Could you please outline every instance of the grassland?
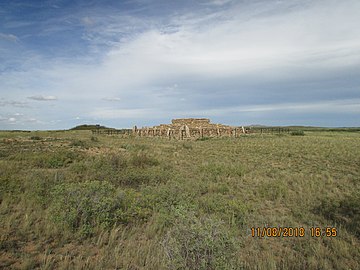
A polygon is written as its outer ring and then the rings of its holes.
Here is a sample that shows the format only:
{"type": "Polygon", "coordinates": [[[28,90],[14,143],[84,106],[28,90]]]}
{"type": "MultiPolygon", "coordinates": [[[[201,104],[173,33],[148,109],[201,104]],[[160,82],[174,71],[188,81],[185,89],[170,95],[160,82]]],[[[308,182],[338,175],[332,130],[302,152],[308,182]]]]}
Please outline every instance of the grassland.
{"type": "Polygon", "coordinates": [[[0,268],[11,269],[360,269],[360,132],[307,131],[304,136],[251,134],[238,138],[216,138],[199,141],[180,141],[155,138],[135,138],[101,135],[95,137],[88,131],[64,131],[60,132],[0,132],[0,268]],[[305,237],[253,237],[250,229],[254,227],[304,227],[305,237]],[[336,237],[310,236],[310,227],[336,228],[336,237]]]}

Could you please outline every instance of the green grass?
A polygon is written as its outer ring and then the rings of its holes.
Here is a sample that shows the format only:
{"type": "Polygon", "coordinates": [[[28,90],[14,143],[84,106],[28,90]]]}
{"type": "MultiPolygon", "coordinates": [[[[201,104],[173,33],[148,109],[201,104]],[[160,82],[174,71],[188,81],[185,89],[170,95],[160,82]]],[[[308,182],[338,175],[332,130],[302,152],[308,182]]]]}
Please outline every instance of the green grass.
{"type": "Polygon", "coordinates": [[[0,268],[9,269],[360,269],[360,186],[360,136],[359,132],[326,131],[313,129],[305,131],[305,136],[266,134],[249,134],[236,138],[218,138],[182,141],[153,138],[141,138],[101,135],[94,137],[90,131],[32,132],[0,132],[0,268]],[[252,227],[303,227],[306,233],[304,237],[251,237],[252,227]],[[311,237],[310,227],[336,228],[337,237],[311,237]]]}

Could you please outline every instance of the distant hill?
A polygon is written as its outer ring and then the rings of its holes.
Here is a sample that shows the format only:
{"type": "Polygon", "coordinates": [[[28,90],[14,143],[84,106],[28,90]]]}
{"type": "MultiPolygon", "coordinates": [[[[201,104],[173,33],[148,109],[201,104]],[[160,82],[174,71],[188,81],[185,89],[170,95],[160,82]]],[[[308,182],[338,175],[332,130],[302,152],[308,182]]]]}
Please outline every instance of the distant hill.
{"type": "Polygon", "coordinates": [[[85,125],[79,125],[75,127],[70,129],[71,130],[86,130],[103,129],[112,129],[114,128],[110,128],[96,124],[97,125],[89,125],[83,124],[85,125]]]}
{"type": "Polygon", "coordinates": [[[324,131],[343,132],[358,132],[360,131],[360,127],[327,127],[307,126],[294,126],[296,125],[290,126],[269,126],[257,124],[256,125],[252,125],[246,126],[253,129],[268,128],[287,128],[291,130],[295,130],[312,131],[324,131]]]}
{"type": "Polygon", "coordinates": [[[253,125],[249,125],[248,127],[255,128],[264,128],[269,127],[269,126],[258,124],[251,124],[253,125]]]}

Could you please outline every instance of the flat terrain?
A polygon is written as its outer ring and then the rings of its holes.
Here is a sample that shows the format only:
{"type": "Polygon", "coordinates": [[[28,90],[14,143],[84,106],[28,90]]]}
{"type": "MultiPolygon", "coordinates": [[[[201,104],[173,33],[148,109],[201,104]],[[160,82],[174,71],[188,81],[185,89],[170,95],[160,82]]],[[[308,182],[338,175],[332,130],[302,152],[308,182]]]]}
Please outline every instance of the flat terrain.
{"type": "Polygon", "coordinates": [[[251,134],[237,138],[218,138],[194,141],[181,141],[156,138],[135,138],[103,135],[93,136],[90,131],[64,131],[60,132],[0,132],[0,268],[9,269],[275,269],[360,269],[360,132],[305,131],[305,136],[251,134]]]}

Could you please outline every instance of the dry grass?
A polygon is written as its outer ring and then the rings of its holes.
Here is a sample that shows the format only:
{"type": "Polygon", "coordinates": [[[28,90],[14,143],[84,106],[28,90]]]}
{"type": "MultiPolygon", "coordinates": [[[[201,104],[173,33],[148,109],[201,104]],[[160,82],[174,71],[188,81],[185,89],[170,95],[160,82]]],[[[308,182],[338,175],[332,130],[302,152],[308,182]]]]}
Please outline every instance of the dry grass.
{"type": "Polygon", "coordinates": [[[304,136],[250,135],[239,138],[222,138],[200,141],[179,141],[154,138],[129,138],[103,135],[95,137],[86,131],[58,132],[0,132],[0,268],[11,269],[241,269],[360,269],[360,259],[360,198],[359,192],[360,168],[360,134],[356,132],[306,132],[304,136]],[[273,237],[260,238],[251,236],[251,227],[305,227],[306,237],[273,237]],[[309,227],[337,227],[337,237],[311,237],[309,227]],[[72,215],[64,213],[67,205],[72,215]],[[78,201],[67,204],[69,199],[78,201]]]}

